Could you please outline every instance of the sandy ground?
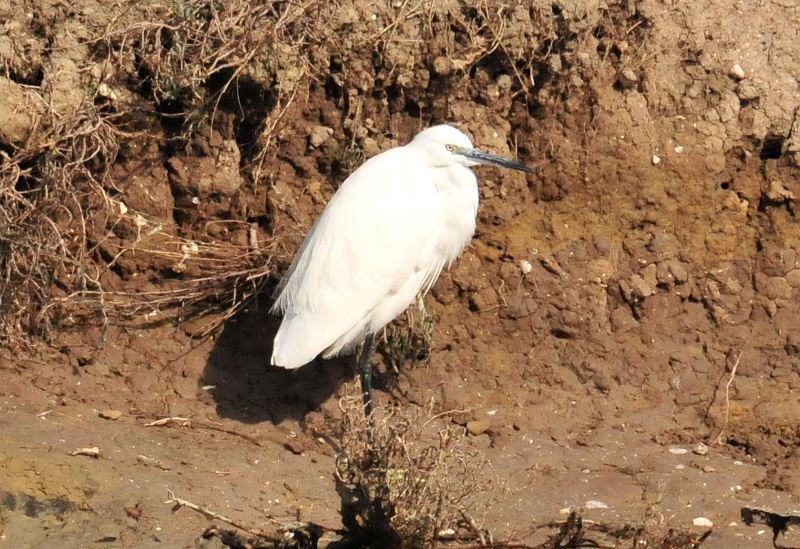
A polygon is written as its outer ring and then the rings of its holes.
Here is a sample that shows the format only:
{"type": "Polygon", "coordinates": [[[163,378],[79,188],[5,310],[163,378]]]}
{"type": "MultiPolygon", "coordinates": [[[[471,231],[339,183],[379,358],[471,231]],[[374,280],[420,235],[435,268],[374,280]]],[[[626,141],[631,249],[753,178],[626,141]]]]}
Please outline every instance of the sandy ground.
{"type": "MultiPolygon", "coordinates": [[[[541,544],[567,508],[618,533],[587,532],[611,546],[630,547],[634,530],[643,526],[653,547],[672,529],[703,534],[693,520],[703,516],[715,524],[703,548],[770,547],[772,533],[764,525],[743,526],[739,509],[747,506],[800,514],[800,227],[797,222],[800,79],[800,8],[793,2],[565,2],[520,2],[482,19],[484,4],[451,3],[448,32],[430,34],[440,18],[408,4],[380,8],[367,1],[333,8],[329,31],[343,42],[316,46],[330,73],[324,83],[310,82],[290,105],[274,106],[263,88],[258,113],[285,107],[282,125],[255,184],[236,168],[249,153],[241,137],[247,119],[232,111],[189,150],[171,145],[169,124],[120,153],[112,177],[125,203],[167,223],[199,224],[234,218],[256,224],[261,239],[278,233],[288,258],[335,188],[362,158],[405,142],[428,123],[451,122],[470,134],[477,147],[524,161],[539,170],[532,176],[478,168],[481,197],[477,237],[452,269],[443,274],[424,303],[433,320],[431,347],[393,373],[390,340],[377,355],[379,407],[433,406],[437,413],[456,410],[485,427],[465,441],[487,459],[485,500],[476,519],[496,536],[541,544]],[[463,15],[483,38],[499,17],[504,26],[494,53],[470,58],[459,25],[463,15]],[[382,57],[367,64],[351,41],[380,32],[382,57]],[[546,51],[520,75],[525,58],[546,51]],[[517,77],[533,82],[522,91],[517,77]]],[[[334,450],[320,435],[340,421],[339,398],[358,389],[352,357],[319,361],[292,373],[267,366],[277,321],[268,316],[269,291],[207,340],[194,338],[197,325],[147,322],[61,325],[48,334],[48,346],[23,354],[3,353],[0,378],[0,547],[222,547],[199,536],[212,521],[189,509],[172,510],[171,493],[255,527],[299,519],[339,529],[341,501],[333,480],[334,450]],[[98,457],[75,451],[97,447],[98,457]],[[183,418],[150,427],[153,420],[183,418]]],[[[115,18],[161,13],[158,3],[47,3],[37,6],[2,0],[0,48],[9,100],[0,106],[4,149],[24,140],[39,109],[31,95],[42,91],[63,113],[80,95],[97,54],[90,42],[115,18]]],[[[109,275],[122,284],[162,284],[162,272],[144,257],[127,255],[109,275]]],[[[128,66],[108,81],[121,101],[139,92],[128,66]]],[[[796,528],[778,542],[800,546],[796,528]]]]}

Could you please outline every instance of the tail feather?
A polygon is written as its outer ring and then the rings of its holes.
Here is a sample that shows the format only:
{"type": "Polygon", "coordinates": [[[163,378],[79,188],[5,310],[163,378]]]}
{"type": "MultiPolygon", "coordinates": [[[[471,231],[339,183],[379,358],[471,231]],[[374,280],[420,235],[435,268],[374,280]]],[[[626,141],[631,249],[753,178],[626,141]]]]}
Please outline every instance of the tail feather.
{"type": "Polygon", "coordinates": [[[283,320],[274,340],[271,364],[277,366],[289,369],[296,369],[310,362],[326,348],[329,343],[321,342],[320,338],[309,327],[307,322],[301,317],[297,316],[291,317],[287,316],[283,320]]]}

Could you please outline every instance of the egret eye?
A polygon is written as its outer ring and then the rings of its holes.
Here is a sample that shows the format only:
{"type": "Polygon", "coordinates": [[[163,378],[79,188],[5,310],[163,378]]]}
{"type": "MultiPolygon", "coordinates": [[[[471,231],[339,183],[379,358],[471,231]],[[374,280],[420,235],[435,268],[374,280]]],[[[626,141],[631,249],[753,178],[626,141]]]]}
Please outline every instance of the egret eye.
{"type": "Polygon", "coordinates": [[[446,144],[445,147],[447,151],[452,153],[456,151],[456,147],[455,146],[451,144],[446,144]]]}

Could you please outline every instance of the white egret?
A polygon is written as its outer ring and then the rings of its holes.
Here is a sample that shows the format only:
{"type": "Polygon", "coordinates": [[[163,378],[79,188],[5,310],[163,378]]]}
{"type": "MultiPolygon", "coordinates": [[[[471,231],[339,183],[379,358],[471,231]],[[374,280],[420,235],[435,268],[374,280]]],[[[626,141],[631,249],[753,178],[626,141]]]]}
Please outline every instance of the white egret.
{"type": "Polygon", "coordinates": [[[321,354],[326,358],[350,351],[364,342],[359,367],[366,414],[372,414],[371,355],[375,333],[406,309],[420,293],[426,293],[437,279],[443,267],[450,265],[464,249],[474,234],[479,197],[476,177],[469,167],[486,164],[532,173],[533,169],[522,164],[475,149],[467,136],[451,126],[440,125],[423,130],[407,145],[386,151],[367,161],[342,184],[309,232],[276,290],[276,299],[271,312],[285,315],[274,340],[271,364],[290,369],[299,368],[321,354]]]}

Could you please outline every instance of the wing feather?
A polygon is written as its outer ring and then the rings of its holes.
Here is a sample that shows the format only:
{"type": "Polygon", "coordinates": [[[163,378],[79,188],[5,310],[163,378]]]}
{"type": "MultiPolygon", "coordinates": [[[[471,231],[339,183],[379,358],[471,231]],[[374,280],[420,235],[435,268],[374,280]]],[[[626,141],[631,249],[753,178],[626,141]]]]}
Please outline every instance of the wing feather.
{"type": "Polygon", "coordinates": [[[436,255],[440,200],[429,171],[405,148],[397,148],[378,155],[364,164],[341,186],[307,236],[279,287],[273,311],[284,313],[284,319],[275,340],[272,363],[286,367],[300,367],[328,348],[327,356],[358,343],[367,329],[376,329],[374,320],[389,317],[381,326],[405,309],[419,291],[434,282],[444,263],[431,265],[430,257],[436,255]]]}

